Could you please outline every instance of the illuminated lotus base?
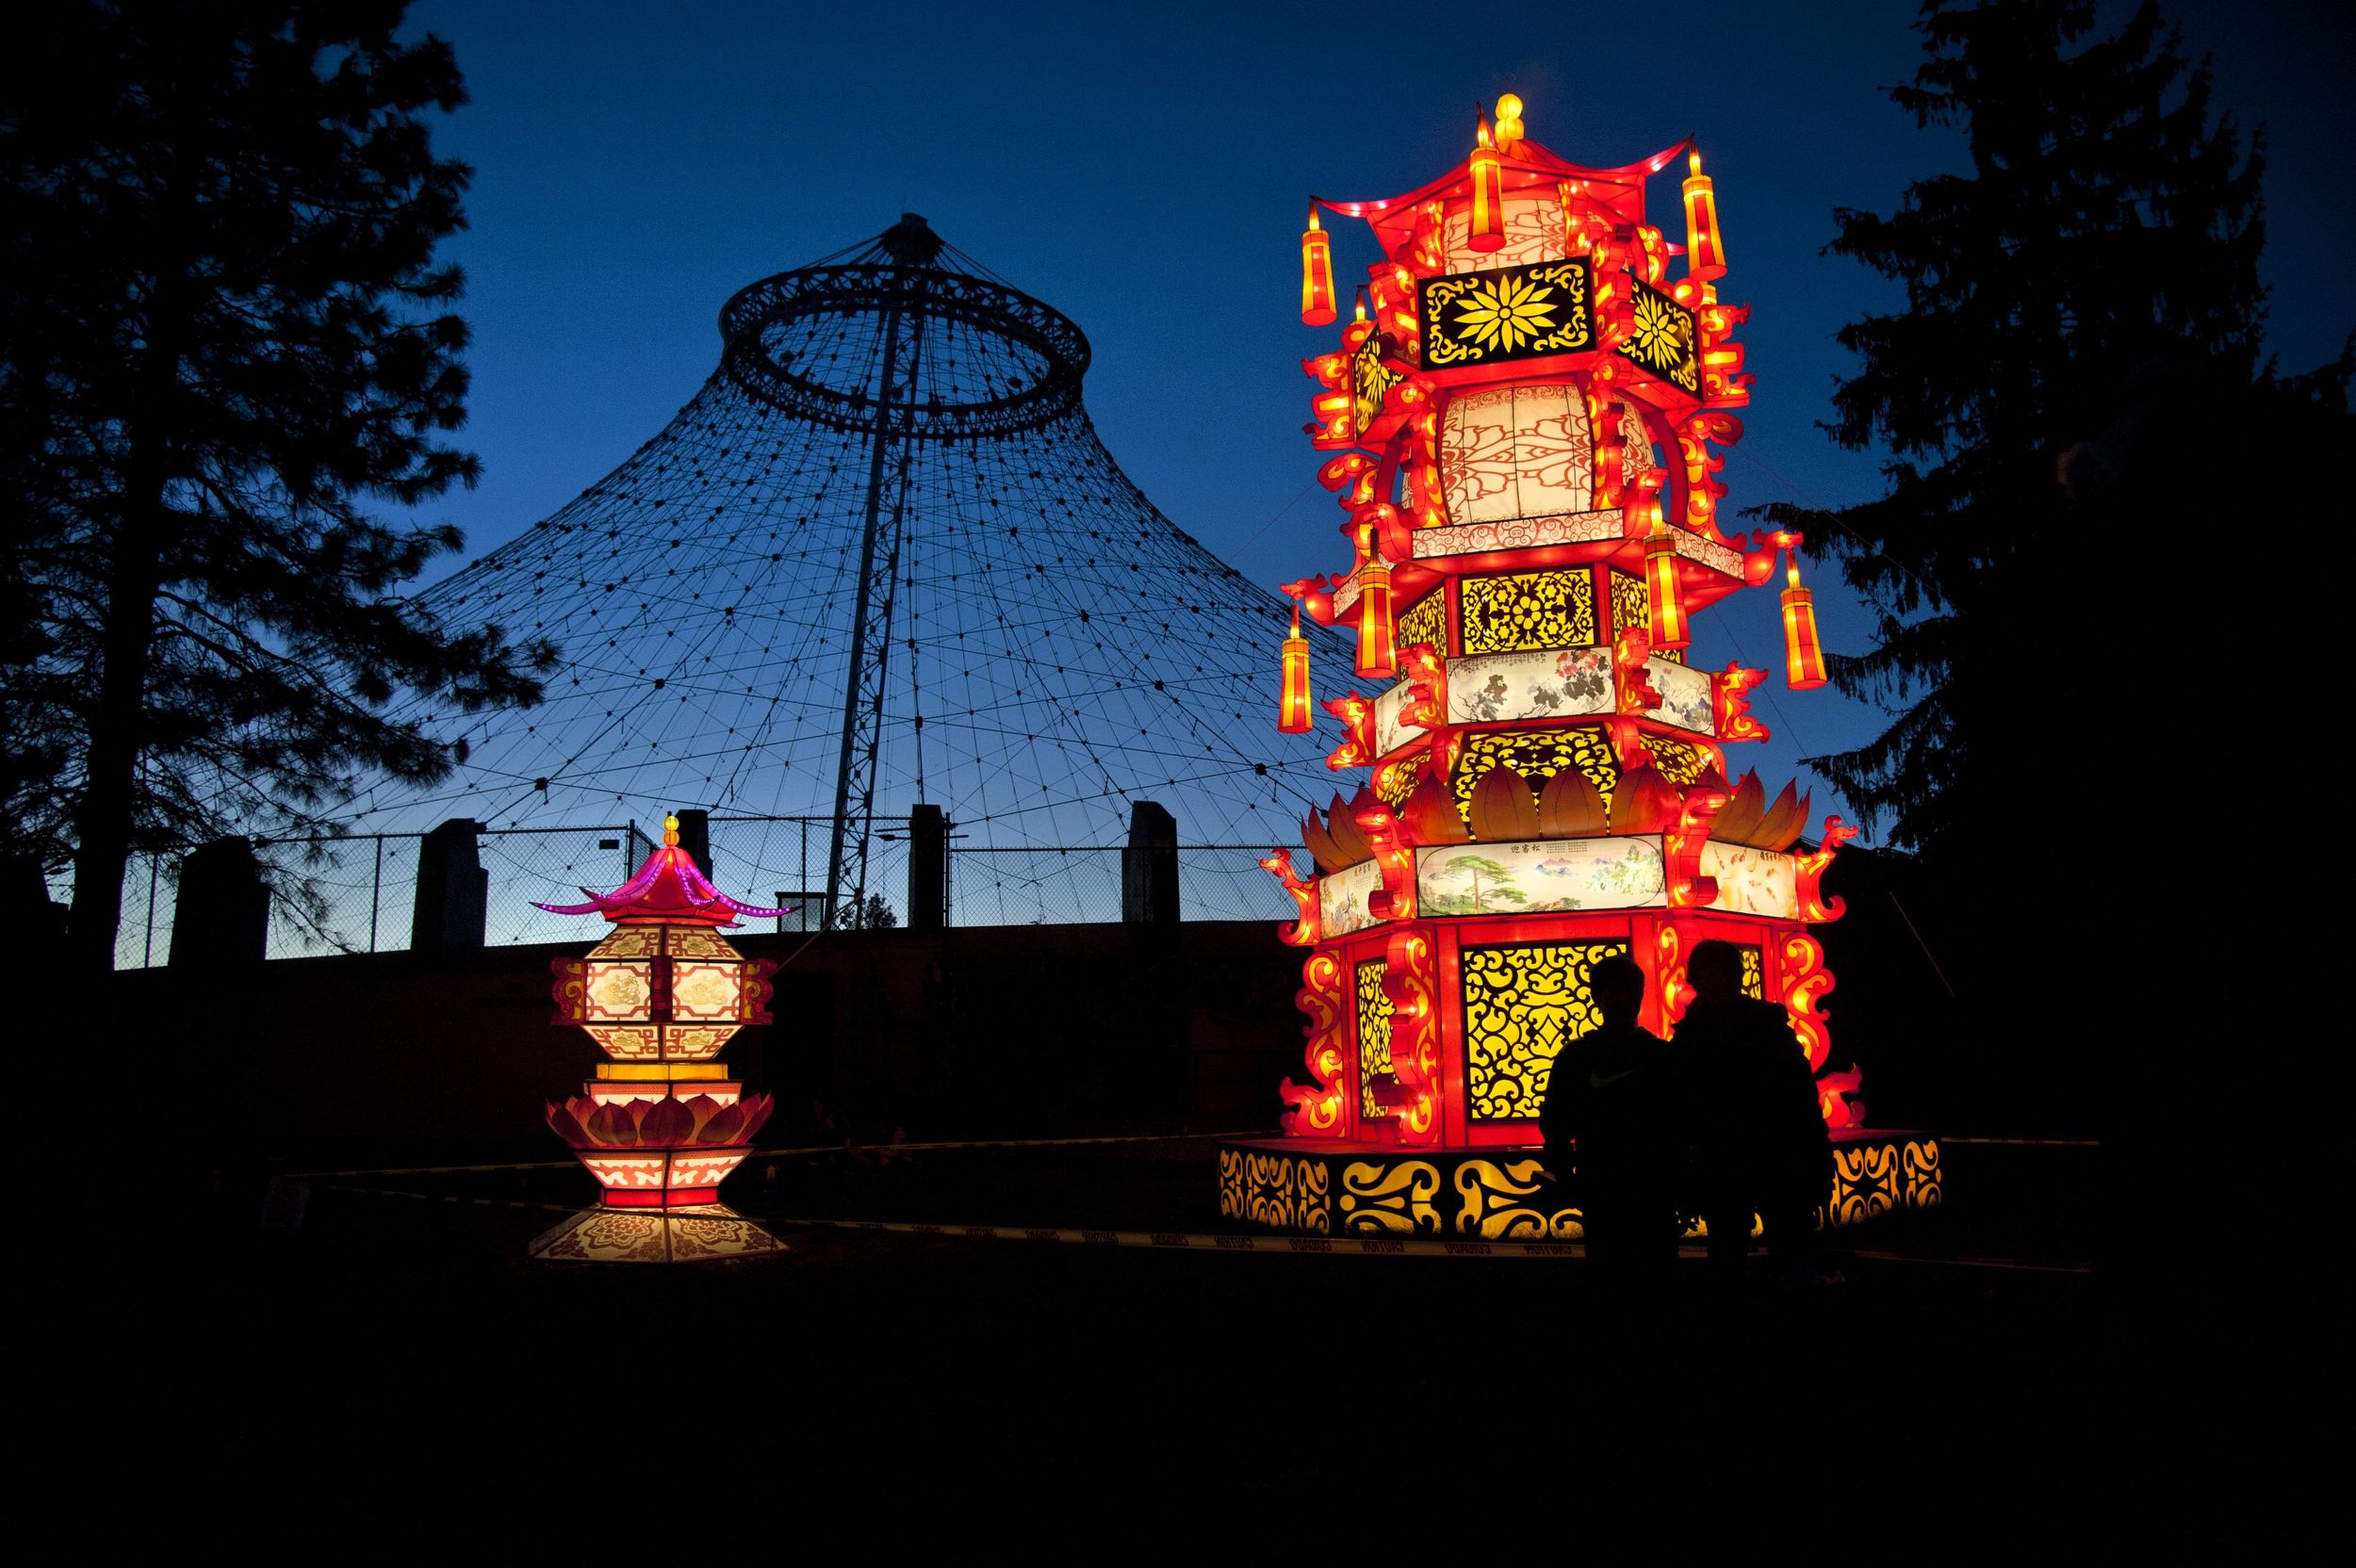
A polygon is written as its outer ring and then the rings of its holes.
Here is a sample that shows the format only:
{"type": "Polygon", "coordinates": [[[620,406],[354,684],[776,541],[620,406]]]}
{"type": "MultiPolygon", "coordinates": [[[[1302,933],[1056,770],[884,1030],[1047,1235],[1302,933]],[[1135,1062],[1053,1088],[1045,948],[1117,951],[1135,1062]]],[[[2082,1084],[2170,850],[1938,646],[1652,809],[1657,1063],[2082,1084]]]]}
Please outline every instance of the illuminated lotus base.
{"type": "Polygon", "coordinates": [[[619,1212],[612,1208],[593,1208],[573,1216],[532,1241],[528,1251],[533,1259],[580,1262],[669,1263],[717,1261],[776,1254],[787,1250],[787,1245],[758,1225],[716,1202],[656,1212],[619,1212]]]}
{"type": "Polygon", "coordinates": [[[574,1150],[575,1155],[604,1190],[602,1200],[607,1207],[629,1209],[676,1209],[715,1203],[719,1185],[753,1152],[747,1147],[713,1149],[640,1150],[574,1150]]]}
{"type": "MultiPolygon", "coordinates": [[[[1222,1217],[1275,1231],[1321,1234],[1424,1236],[1473,1240],[1563,1241],[1584,1237],[1579,1210],[1555,1201],[1537,1150],[1526,1147],[1409,1148],[1300,1138],[1270,1138],[1222,1143],[1219,1155],[1219,1206],[1222,1217]]],[[[1935,1136],[1921,1131],[1847,1131],[1832,1134],[1836,1170],[1830,1201],[1818,1217],[1822,1228],[1852,1227],[1895,1210],[1933,1208],[1942,1201],[1939,1147],[1935,1136]]],[[[1698,1219],[1688,1227],[1688,1238],[1707,1234],[1698,1219]]]]}

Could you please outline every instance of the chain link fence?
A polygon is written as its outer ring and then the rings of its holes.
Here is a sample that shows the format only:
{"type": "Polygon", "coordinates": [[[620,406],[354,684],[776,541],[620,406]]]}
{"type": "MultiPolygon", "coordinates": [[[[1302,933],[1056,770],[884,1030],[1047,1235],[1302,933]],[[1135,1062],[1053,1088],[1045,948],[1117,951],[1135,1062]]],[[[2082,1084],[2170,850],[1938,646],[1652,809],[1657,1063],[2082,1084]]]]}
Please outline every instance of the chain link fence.
{"type": "MultiPolygon", "coordinates": [[[[272,898],[267,956],[272,958],[407,950],[411,943],[423,839],[417,835],[371,835],[332,839],[270,841],[256,850],[281,872],[282,890],[272,898]]],[[[581,918],[548,914],[534,904],[580,902],[582,888],[603,891],[622,884],[658,842],[639,823],[578,827],[479,829],[477,859],[488,876],[483,941],[493,946],[584,940],[598,928],[581,918]]],[[[949,921],[952,926],[1115,923],[1122,916],[1122,845],[1000,846],[969,843],[953,834],[948,849],[949,921]]],[[[799,907],[777,929],[808,929],[817,925],[826,887],[830,818],[714,818],[710,820],[709,871],[716,885],[745,903],[799,907]]],[[[1292,901],[1257,863],[1266,845],[1200,845],[1178,848],[1182,920],[1288,920],[1292,901]]],[[[180,865],[189,846],[135,856],[126,873],[117,968],[161,966],[169,957],[180,865]]],[[[866,889],[880,923],[908,923],[908,844],[905,827],[879,828],[870,846],[866,889]]]]}

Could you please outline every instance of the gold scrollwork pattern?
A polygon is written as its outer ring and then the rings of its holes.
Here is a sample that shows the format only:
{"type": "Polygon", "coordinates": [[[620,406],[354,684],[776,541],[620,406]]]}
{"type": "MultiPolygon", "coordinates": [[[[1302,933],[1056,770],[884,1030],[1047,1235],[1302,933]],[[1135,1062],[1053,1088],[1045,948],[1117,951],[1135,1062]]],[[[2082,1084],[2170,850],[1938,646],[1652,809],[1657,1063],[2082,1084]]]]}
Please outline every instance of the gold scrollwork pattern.
{"type": "Polygon", "coordinates": [[[1328,1169],[1321,1160],[1244,1152],[1244,1218],[1269,1229],[1328,1233],[1332,1227],[1328,1169]]]}
{"type": "Polygon", "coordinates": [[[1434,1201],[1440,1186],[1439,1171],[1433,1164],[1421,1160],[1406,1160],[1392,1164],[1353,1162],[1343,1168],[1340,1197],[1341,1229],[1347,1232],[1413,1234],[1436,1233],[1440,1228],[1434,1201]]]}
{"type": "Polygon", "coordinates": [[[1755,1000],[1765,1000],[1762,950],[1758,944],[1734,944],[1742,962],[1741,988],[1743,995],[1755,1000]]]}
{"type": "Polygon", "coordinates": [[[1592,645],[1597,639],[1592,574],[1585,567],[1575,567],[1463,580],[1459,587],[1464,651],[1467,655],[1592,645]]]}
{"type": "Polygon", "coordinates": [[[1453,1182],[1461,1200],[1455,1220],[1457,1232],[1487,1240],[1508,1239],[1569,1241],[1584,1238],[1582,1215],[1576,1206],[1556,1206],[1548,1200],[1555,1188],[1539,1179],[1544,1162],[1531,1157],[1500,1165],[1484,1159],[1467,1159],[1457,1167],[1453,1182]]]}
{"type": "Polygon", "coordinates": [[[1220,1150],[1219,1153],[1219,1212],[1222,1217],[1239,1219],[1246,1217],[1248,1210],[1245,1156],[1241,1151],[1220,1150]]]}
{"type": "Polygon", "coordinates": [[[1407,648],[1420,643],[1429,643],[1445,658],[1451,652],[1446,635],[1445,615],[1446,596],[1444,589],[1434,589],[1398,617],[1396,624],[1396,643],[1399,647],[1407,648]]]}
{"type": "Polygon", "coordinates": [[[1382,985],[1386,966],[1382,959],[1358,963],[1354,974],[1356,1005],[1357,1054],[1362,1115],[1369,1119],[1395,1115],[1391,1108],[1378,1104],[1372,1094],[1377,1078],[1388,1079],[1392,1076],[1391,1034],[1393,1004],[1382,985]]]}
{"type": "Polygon", "coordinates": [[[1417,760],[1385,764],[1375,771],[1373,786],[1377,797],[1396,809],[1401,806],[1412,792],[1420,776],[1421,761],[1417,760]]]}
{"type": "Polygon", "coordinates": [[[1942,1201],[1939,1145],[1936,1141],[1908,1139],[1903,1144],[1900,1154],[1903,1182],[1903,1201],[1906,1207],[1919,1209],[1939,1206],[1942,1201]]]}
{"type": "Polygon", "coordinates": [[[1551,1064],[1563,1046],[1599,1025],[1590,986],[1591,967],[1604,957],[1629,952],[1627,940],[1465,947],[1461,957],[1464,1028],[1471,1119],[1478,1121],[1534,1118],[1542,1107],[1551,1064]]]}
{"type": "Polygon", "coordinates": [[[1576,725],[1558,728],[1525,730],[1479,730],[1461,735],[1448,782],[1460,813],[1469,825],[1471,797],[1481,777],[1499,763],[1513,768],[1536,791],[1543,791],[1544,782],[1567,767],[1576,766],[1594,783],[1604,800],[1608,811],[1619,773],[1617,758],[1607,732],[1598,726],[1576,725]]]}
{"type": "Polygon", "coordinates": [[[1836,1148],[1833,1188],[1825,1213],[1828,1225],[1838,1227],[1859,1224],[1901,1205],[1899,1150],[1888,1143],[1863,1143],[1836,1148]]]}
{"type": "Polygon", "coordinates": [[[1693,785],[1711,763],[1710,754],[1700,745],[1658,735],[1645,735],[1644,743],[1653,756],[1653,764],[1665,778],[1681,788],[1693,785]]]}

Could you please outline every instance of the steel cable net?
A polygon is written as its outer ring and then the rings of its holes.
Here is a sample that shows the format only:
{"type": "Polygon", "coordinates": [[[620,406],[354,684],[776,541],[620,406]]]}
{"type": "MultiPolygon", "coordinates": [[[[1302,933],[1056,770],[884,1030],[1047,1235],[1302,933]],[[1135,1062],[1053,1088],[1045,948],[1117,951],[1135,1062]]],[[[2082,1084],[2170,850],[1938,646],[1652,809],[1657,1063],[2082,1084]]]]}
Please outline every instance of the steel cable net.
{"type": "MultiPolygon", "coordinates": [[[[1291,842],[1302,809],[1333,792],[1313,740],[1276,734],[1277,659],[1290,607],[1240,576],[1159,513],[1116,465],[1078,400],[1088,347],[1073,323],[999,281],[909,220],[853,254],[751,285],[723,309],[723,365],[659,435],[565,508],[429,591],[426,602],[453,625],[489,621],[557,643],[564,662],[535,709],[464,718],[412,705],[432,727],[464,737],[455,773],[430,791],[377,784],[343,814],[353,832],[412,832],[460,815],[492,827],[659,820],[664,810],[701,806],[719,818],[806,818],[831,842],[839,795],[855,841],[897,829],[916,803],[937,804],[955,825],[957,862],[961,892],[1006,853],[1120,843],[1135,799],[1166,805],[1187,845],[1291,842]]],[[[734,867],[761,890],[812,885],[809,824],[737,822],[728,837],[734,867]]],[[[897,900],[904,890],[878,860],[857,880],[897,900]]],[[[1235,914],[1284,912],[1272,883],[1235,914]]],[[[1320,663],[1342,656],[1338,639],[1310,628],[1320,663]]],[[[1004,901],[1003,919],[1040,918],[1004,901]]]]}

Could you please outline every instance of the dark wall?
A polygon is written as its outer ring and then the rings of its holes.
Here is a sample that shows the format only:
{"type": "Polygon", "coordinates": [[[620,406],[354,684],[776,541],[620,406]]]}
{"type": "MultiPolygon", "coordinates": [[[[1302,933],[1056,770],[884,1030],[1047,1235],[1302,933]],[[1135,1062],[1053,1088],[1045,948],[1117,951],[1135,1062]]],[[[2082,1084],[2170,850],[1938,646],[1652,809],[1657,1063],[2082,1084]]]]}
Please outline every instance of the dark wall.
{"type": "MultiPolygon", "coordinates": [[[[779,959],[772,1024],[744,1029],[723,1054],[737,1077],[779,1098],[778,1119],[764,1139],[888,1135],[896,1125],[915,1138],[1175,1128],[1272,1128],[1280,1077],[1300,1074],[1299,954],[1281,944],[1271,923],[1197,923],[1153,930],[1108,925],[731,936],[747,956],[779,959]]],[[[576,1092],[601,1056],[580,1028],[550,1024],[548,960],[584,953],[588,942],[431,956],[386,954],[116,974],[106,996],[106,1033],[123,1042],[138,1080],[244,1156],[417,1159],[423,1151],[556,1150],[539,1120],[544,1102],[576,1092]]]]}

